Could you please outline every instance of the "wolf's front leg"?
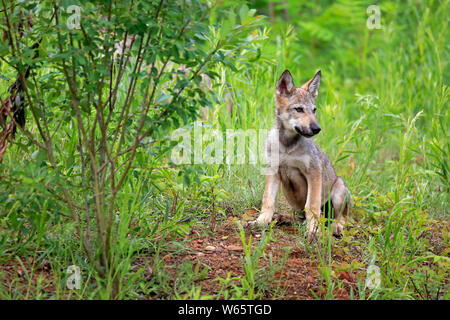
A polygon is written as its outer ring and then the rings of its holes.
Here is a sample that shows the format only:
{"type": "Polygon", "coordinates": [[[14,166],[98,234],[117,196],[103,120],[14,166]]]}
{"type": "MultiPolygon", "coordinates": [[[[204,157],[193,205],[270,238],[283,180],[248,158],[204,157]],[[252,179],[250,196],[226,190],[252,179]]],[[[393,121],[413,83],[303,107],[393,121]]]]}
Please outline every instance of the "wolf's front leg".
{"type": "Polygon", "coordinates": [[[312,237],[316,235],[318,231],[318,222],[320,217],[321,211],[322,183],[322,173],[318,170],[307,177],[307,185],[308,183],[307,192],[307,197],[305,207],[305,213],[307,224],[307,234],[308,238],[312,237]]]}
{"type": "Polygon", "coordinates": [[[261,213],[255,222],[259,225],[265,225],[270,223],[275,209],[276,198],[278,193],[281,181],[279,174],[276,173],[271,175],[266,175],[266,182],[265,189],[262,201],[262,206],[261,213]]]}

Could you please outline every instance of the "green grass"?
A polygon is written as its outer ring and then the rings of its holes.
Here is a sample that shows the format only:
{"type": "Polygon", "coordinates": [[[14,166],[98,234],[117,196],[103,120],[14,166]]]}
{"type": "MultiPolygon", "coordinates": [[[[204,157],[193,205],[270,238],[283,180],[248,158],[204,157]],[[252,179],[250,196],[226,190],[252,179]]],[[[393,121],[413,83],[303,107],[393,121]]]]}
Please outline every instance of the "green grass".
{"type": "MultiPolygon", "coordinates": [[[[302,15],[302,23],[309,23],[309,29],[300,23],[293,26],[278,20],[260,33],[268,38],[261,42],[261,56],[250,64],[237,63],[237,73],[217,69],[223,80],[214,87],[219,95],[230,85],[234,95],[234,115],[230,118],[224,104],[215,106],[209,125],[224,132],[228,129],[270,129],[273,124],[274,105],[273,101],[274,83],[285,68],[289,68],[298,87],[321,68],[323,76],[317,103],[319,124],[323,129],[316,139],[317,144],[324,150],[351,191],[354,204],[353,219],[345,229],[343,239],[337,241],[325,235],[313,246],[300,241],[298,245],[316,259],[328,300],[335,298],[333,290],[343,285],[333,271],[337,268],[365,275],[366,267],[375,263],[381,270],[381,287],[372,290],[365,287],[364,277],[359,279],[358,292],[351,293],[353,299],[449,299],[449,169],[450,142],[448,128],[449,119],[448,24],[449,1],[386,3],[382,8],[382,30],[368,30],[365,25],[365,2],[354,7],[346,1],[307,10],[310,15],[302,15]],[[333,253],[340,248],[350,248],[348,264],[336,263],[333,253]],[[351,23],[344,19],[342,11],[351,7],[358,11],[351,23]],[[319,27],[328,29],[332,37],[319,33],[319,27]],[[434,247],[435,239],[439,239],[440,247],[434,247]],[[357,250],[359,260],[352,261],[357,250]]],[[[187,168],[170,168],[164,160],[155,160],[145,151],[139,161],[160,168],[131,174],[119,201],[121,205],[115,254],[116,272],[105,281],[94,276],[94,268],[84,256],[80,242],[74,235],[74,223],[56,213],[59,209],[45,188],[40,188],[39,183],[52,183],[45,170],[35,172],[31,164],[38,156],[20,155],[20,145],[9,149],[4,160],[5,165],[22,164],[10,175],[18,177],[4,182],[3,190],[16,190],[9,195],[7,209],[0,207],[0,299],[80,299],[107,298],[113,277],[119,276],[121,285],[119,299],[164,298],[188,299],[243,298],[252,299],[264,297],[282,298],[281,290],[263,287],[270,272],[257,266],[262,260],[272,271],[278,268],[264,252],[266,243],[270,241],[271,231],[262,237],[258,246],[253,251],[242,229],[240,235],[244,249],[244,278],[217,279],[217,293],[203,294],[198,281],[204,278],[206,268],[186,263],[178,266],[167,266],[162,259],[162,254],[186,252],[185,236],[194,230],[210,236],[210,227],[218,228],[229,216],[238,216],[245,209],[260,206],[265,181],[257,166],[198,165],[187,168]],[[79,265],[83,271],[82,289],[73,291],[65,287],[67,265],[79,265]],[[46,280],[39,275],[42,261],[49,265],[51,278],[46,280]],[[171,286],[170,267],[179,280],[175,286],[171,286]],[[11,273],[5,266],[17,268],[11,273]]],[[[304,229],[299,225],[298,236],[302,240],[304,229]]]]}

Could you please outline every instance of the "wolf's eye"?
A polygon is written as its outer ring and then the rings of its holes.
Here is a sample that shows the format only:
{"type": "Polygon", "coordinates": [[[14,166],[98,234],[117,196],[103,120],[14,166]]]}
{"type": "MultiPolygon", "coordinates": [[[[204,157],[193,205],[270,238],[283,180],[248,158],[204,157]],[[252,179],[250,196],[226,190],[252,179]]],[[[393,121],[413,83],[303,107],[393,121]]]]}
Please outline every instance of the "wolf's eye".
{"type": "Polygon", "coordinates": [[[300,113],[303,113],[304,111],[305,110],[301,107],[297,107],[299,108],[295,108],[296,111],[300,113]]]}

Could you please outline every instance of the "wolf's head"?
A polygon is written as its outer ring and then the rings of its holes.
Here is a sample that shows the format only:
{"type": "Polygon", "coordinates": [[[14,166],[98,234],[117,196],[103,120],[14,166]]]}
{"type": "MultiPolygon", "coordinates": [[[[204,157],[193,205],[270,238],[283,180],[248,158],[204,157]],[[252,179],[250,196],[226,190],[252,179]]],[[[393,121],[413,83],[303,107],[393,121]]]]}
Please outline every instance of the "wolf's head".
{"type": "Polygon", "coordinates": [[[293,79],[289,71],[285,70],[279,79],[276,85],[275,101],[276,103],[276,115],[285,130],[292,135],[298,134],[307,137],[311,137],[319,133],[321,129],[317,122],[315,101],[318,94],[318,90],[321,79],[321,72],[320,70],[308,81],[302,86],[298,88],[295,87],[293,79]]]}

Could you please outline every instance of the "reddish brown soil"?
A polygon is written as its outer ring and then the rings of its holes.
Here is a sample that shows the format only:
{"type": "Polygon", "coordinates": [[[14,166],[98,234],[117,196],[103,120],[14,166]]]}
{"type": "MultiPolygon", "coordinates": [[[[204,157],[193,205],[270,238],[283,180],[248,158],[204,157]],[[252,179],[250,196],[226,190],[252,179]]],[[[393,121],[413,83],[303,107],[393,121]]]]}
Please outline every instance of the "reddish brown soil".
{"type": "MultiPolygon", "coordinates": [[[[283,261],[283,256],[285,252],[282,248],[291,248],[283,268],[276,273],[273,282],[274,287],[279,285],[284,292],[284,298],[307,299],[313,298],[312,292],[318,292],[321,286],[321,282],[318,277],[317,268],[306,253],[296,248],[294,232],[293,228],[283,227],[285,232],[275,232],[276,241],[268,243],[266,251],[266,259],[262,259],[262,263],[267,262],[267,255],[272,254],[274,263],[283,261]]],[[[193,263],[196,259],[210,267],[209,278],[202,283],[205,290],[214,292],[216,284],[211,280],[219,277],[226,278],[227,273],[231,272],[233,276],[244,276],[243,260],[244,256],[242,244],[235,226],[231,224],[226,224],[216,232],[214,237],[203,239],[192,239],[189,246],[194,250],[204,253],[204,255],[198,256],[195,254],[188,257],[193,263]],[[211,252],[204,249],[209,245],[215,246],[216,250],[211,252]]],[[[253,235],[253,242],[260,240],[256,237],[262,233],[252,231],[253,235]]]]}
{"type": "MultiPolygon", "coordinates": [[[[265,298],[270,299],[276,298],[285,299],[307,299],[326,298],[325,284],[318,272],[319,263],[317,257],[317,252],[312,243],[311,247],[313,251],[309,252],[299,246],[298,241],[308,241],[299,237],[297,229],[289,225],[281,226],[275,226],[272,236],[272,241],[268,244],[264,255],[261,259],[259,267],[267,266],[271,254],[273,263],[280,268],[275,274],[270,283],[268,283],[265,298]]],[[[208,269],[208,277],[196,283],[201,286],[203,295],[217,295],[220,286],[217,277],[225,279],[229,273],[234,277],[241,278],[245,276],[244,263],[244,254],[238,228],[234,222],[230,221],[218,226],[212,236],[201,237],[195,232],[188,236],[187,240],[189,252],[184,254],[167,254],[162,257],[166,265],[178,266],[188,259],[193,265],[200,264],[208,269]]],[[[350,299],[350,287],[356,295],[356,274],[350,274],[345,271],[339,270],[334,273],[337,281],[342,285],[333,291],[334,299],[350,299]]],[[[246,240],[251,233],[253,244],[261,239],[261,231],[246,229],[246,240]]],[[[341,257],[334,255],[332,260],[339,262],[341,257]]],[[[173,277],[177,276],[173,272],[173,277]]]]}
{"type": "MultiPolygon", "coordinates": [[[[319,263],[317,257],[317,251],[308,252],[300,247],[298,241],[307,241],[299,236],[296,228],[290,225],[278,226],[273,227],[273,233],[258,267],[268,267],[270,254],[273,264],[278,267],[276,273],[270,278],[264,298],[269,299],[307,299],[326,298],[326,286],[318,271],[319,263]]],[[[177,271],[180,265],[188,259],[195,267],[199,262],[202,268],[208,268],[208,273],[206,278],[195,283],[201,287],[202,295],[217,295],[220,289],[218,277],[225,279],[229,273],[231,277],[238,277],[232,282],[238,284],[240,278],[244,277],[244,254],[236,223],[230,220],[217,226],[215,232],[201,236],[195,230],[184,239],[187,248],[180,254],[162,252],[161,256],[166,267],[165,272],[171,273],[172,285],[175,280],[177,271]],[[207,246],[213,246],[215,250],[208,250],[207,246]]],[[[42,297],[51,298],[55,288],[55,279],[50,265],[45,262],[22,258],[20,263],[18,257],[0,265],[1,276],[0,280],[3,287],[21,292],[17,298],[27,297],[27,291],[31,290],[29,298],[33,298],[35,289],[39,281],[42,297]]],[[[355,290],[355,275],[342,271],[336,271],[335,276],[342,284],[341,288],[333,290],[334,299],[350,299],[350,286],[355,290]]],[[[135,261],[134,266],[136,270],[145,265],[152,265],[154,256],[139,256],[135,261]]],[[[245,229],[246,239],[252,234],[252,243],[256,244],[261,238],[261,230],[245,229]]],[[[339,256],[333,255],[333,261],[340,261],[339,256]]],[[[145,274],[145,279],[150,280],[152,274],[145,274]]],[[[159,297],[149,296],[150,299],[159,297]]]]}
{"type": "Polygon", "coordinates": [[[50,264],[46,261],[37,261],[31,257],[25,258],[14,257],[16,258],[4,263],[0,263],[0,282],[2,289],[6,289],[10,294],[10,298],[17,299],[30,298],[36,298],[35,294],[37,291],[44,296],[50,296],[54,293],[56,288],[52,270],[50,264]],[[37,286],[41,289],[36,290],[37,286]]]}
{"type": "MultiPolygon", "coordinates": [[[[334,288],[332,292],[334,299],[350,299],[352,291],[354,298],[358,297],[357,282],[364,285],[365,271],[364,258],[361,250],[355,244],[335,239],[331,251],[333,263],[320,263],[319,255],[326,256],[325,250],[317,246],[315,242],[305,246],[306,240],[299,233],[298,228],[286,224],[273,226],[273,233],[263,256],[261,257],[259,267],[265,267],[267,272],[271,255],[273,264],[279,268],[274,275],[268,278],[264,299],[306,299],[327,298],[327,285],[320,271],[323,266],[331,265],[334,288]]],[[[239,281],[245,276],[244,263],[244,254],[237,224],[231,218],[225,222],[217,224],[214,232],[193,230],[188,236],[175,240],[187,247],[176,254],[171,250],[159,253],[170,276],[170,285],[174,284],[180,266],[186,261],[190,261],[193,266],[200,265],[200,269],[207,268],[207,277],[196,281],[196,285],[201,287],[201,295],[217,296],[221,290],[218,278],[226,279],[228,274],[236,279],[231,282],[240,286],[239,281]]],[[[16,296],[21,299],[25,297],[35,298],[38,290],[42,298],[51,298],[55,288],[55,281],[52,268],[48,262],[16,257],[0,264],[0,285],[9,292],[12,298],[16,296]],[[41,282],[40,289],[36,290],[37,282],[41,282]],[[34,270],[31,276],[29,270],[34,270]]],[[[423,236],[428,238],[431,246],[438,252],[444,252],[447,247],[439,230],[450,227],[448,223],[433,223],[423,236]]],[[[139,255],[133,264],[136,270],[144,266],[151,270],[155,255],[139,255]]],[[[261,229],[245,229],[246,239],[252,236],[253,249],[261,237],[261,229]]],[[[148,281],[154,276],[151,271],[144,273],[144,281],[148,281]]],[[[171,298],[171,294],[160,296],[149,296],[146,298],[171,298]]],[[[349,226],[348,231],[357,230],[358,226],[349,226]]],[[[251,211],[251,216],[257,213],[251,211]]]]}

